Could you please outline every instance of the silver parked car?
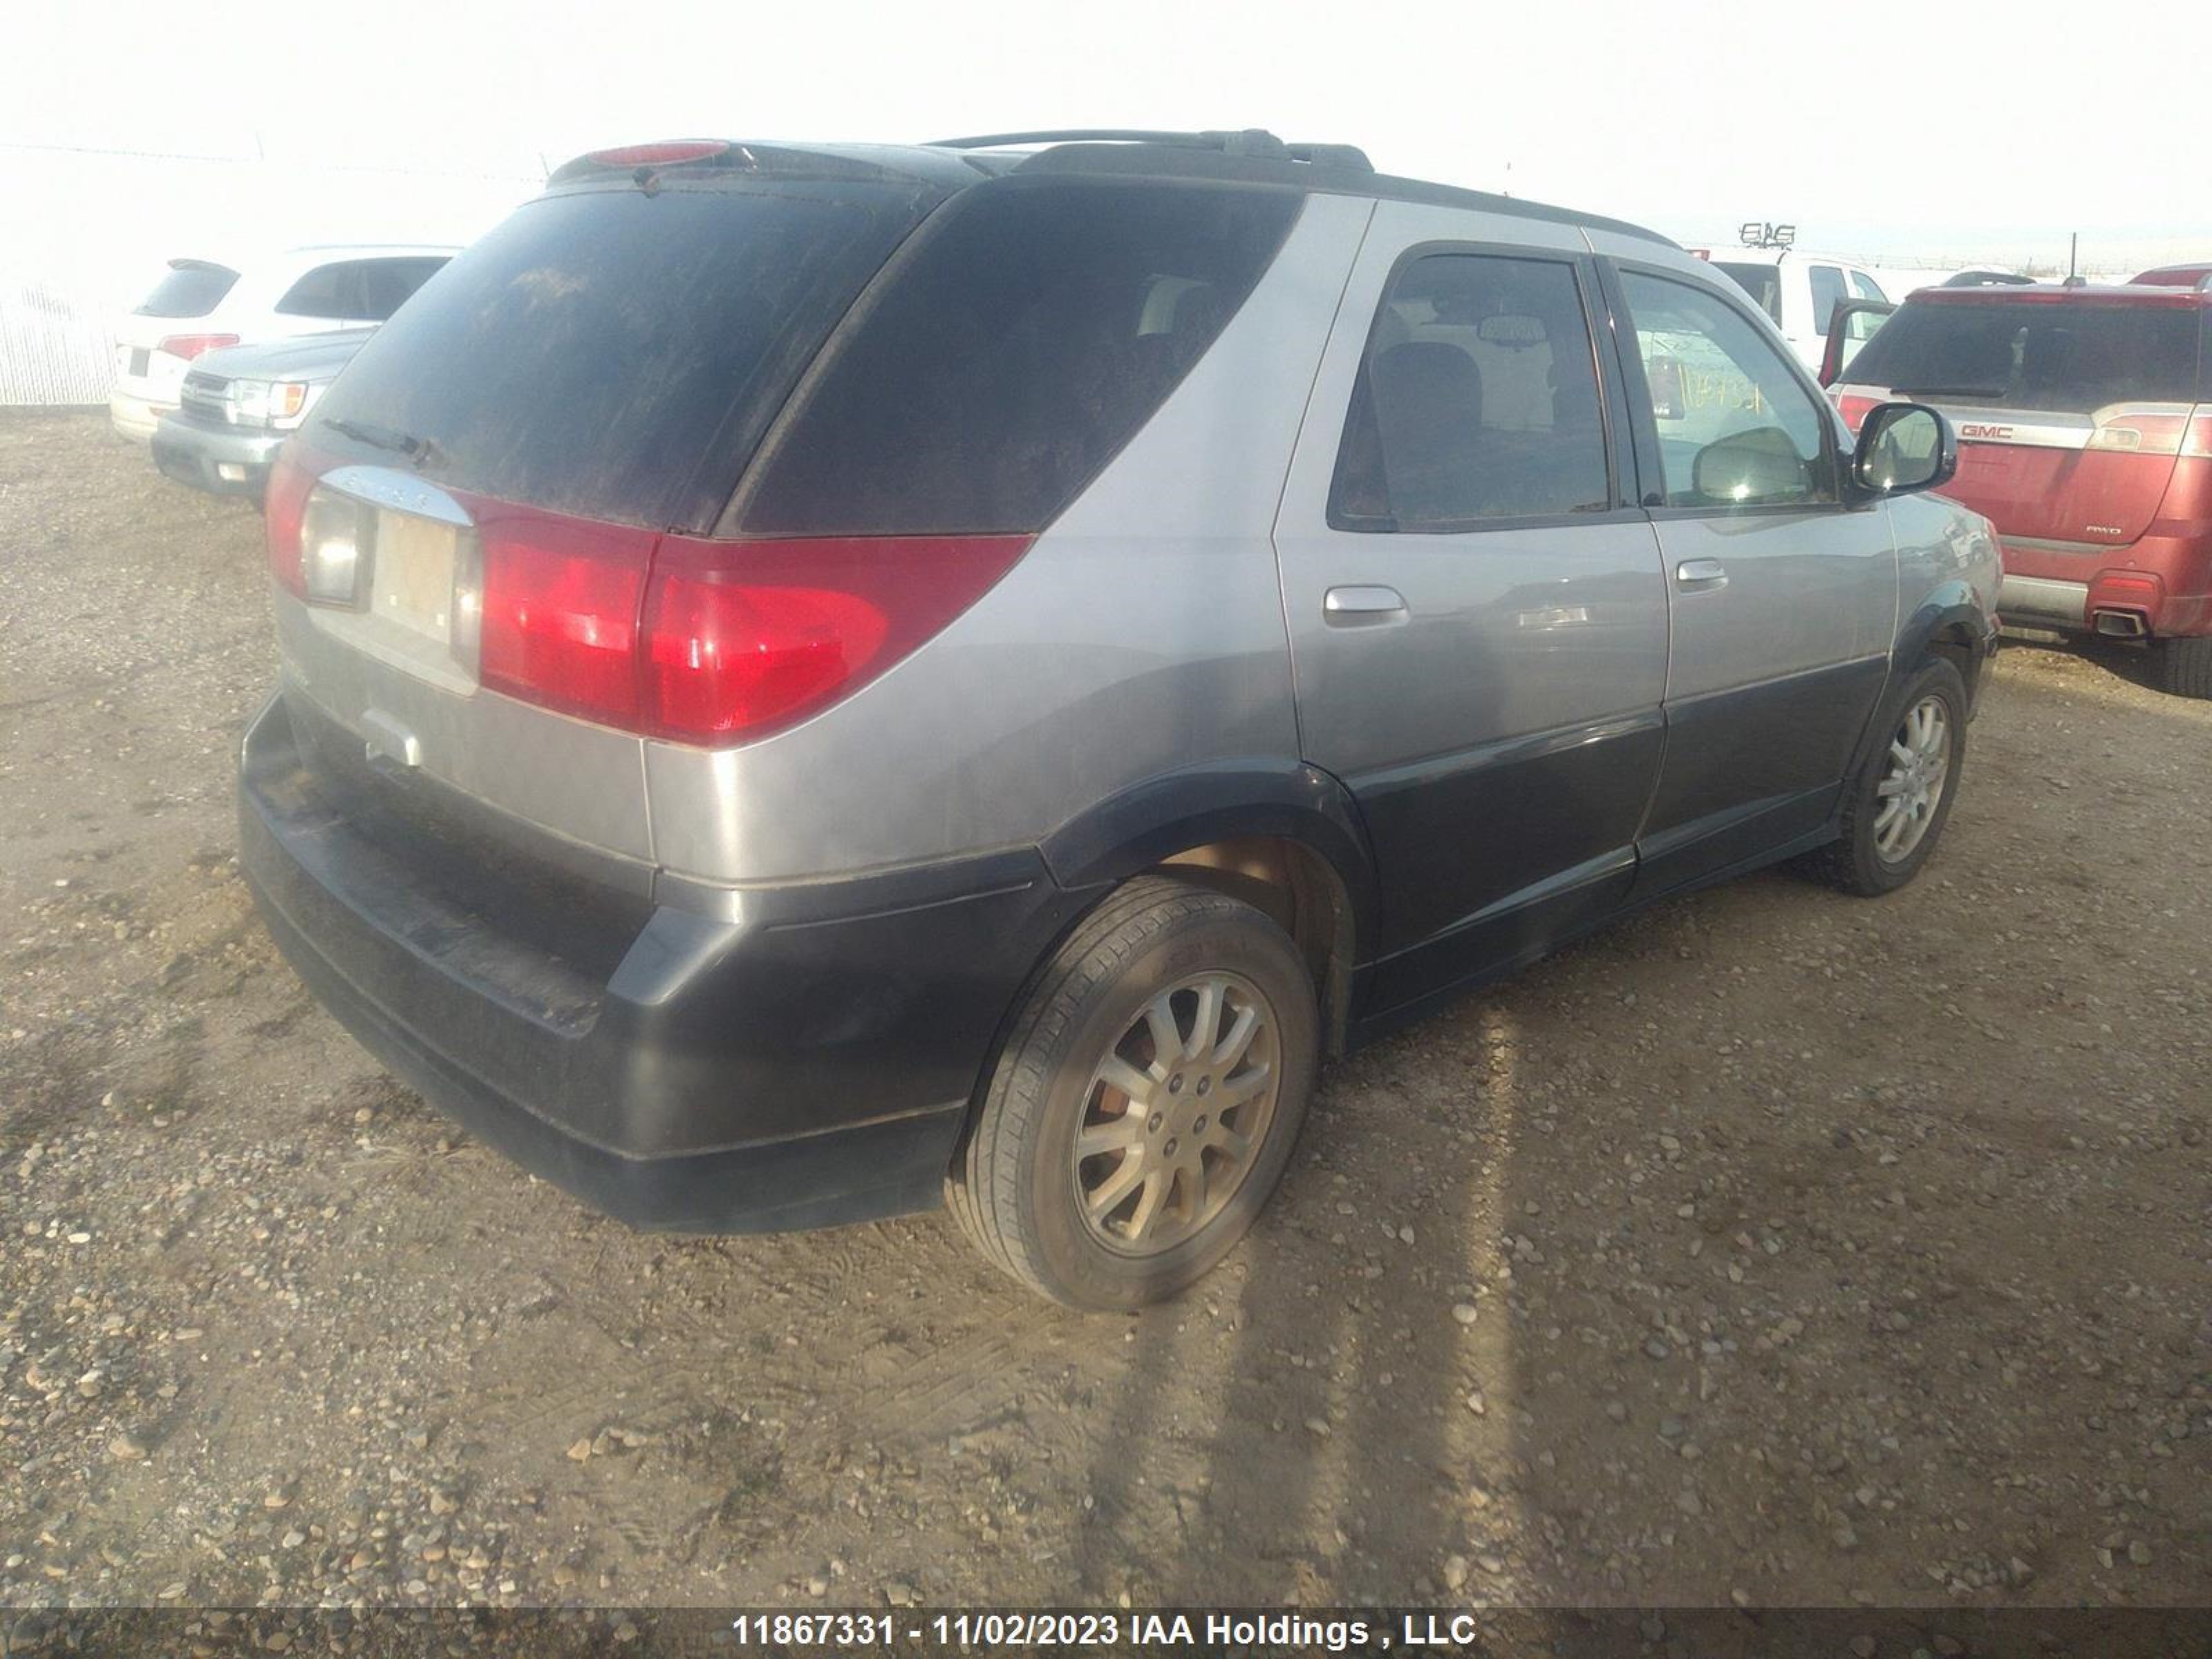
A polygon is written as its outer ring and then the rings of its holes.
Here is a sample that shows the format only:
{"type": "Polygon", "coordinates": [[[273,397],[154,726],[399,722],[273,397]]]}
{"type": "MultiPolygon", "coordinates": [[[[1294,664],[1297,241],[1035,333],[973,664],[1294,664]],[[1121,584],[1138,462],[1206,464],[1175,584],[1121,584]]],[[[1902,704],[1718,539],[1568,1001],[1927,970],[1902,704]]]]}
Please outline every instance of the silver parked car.
{"type": "Polygon", "coordinates": [[[283,678],[242,751],[243,862],[270,930],[304,979],[370,1049],[490,1144],[638,1225],[712,1231],[814,1226],[949,1202],[991,1260],[1041,1292],[1084,1307],[1132,1307],[1186,1286],[1233,1247],[1279,1182],[1328,1057],[1644,903],[1792,856],[1868,896],[1901,887],[1932,853],[1959,785],[1975,683],[1993,641],[1998,550],[1983,519],[1926,491],[1956,463],[1942,417],[1906,403],[1869,414],[1856,441],[1741,290],[1659,236],[1587,216],[1376,174],[1358,151],[1248,133],[1013,135],[913,147],[666,143],[587,155],[454,263],[359,351],[277,461],[267,501],[283,678]]]}
{"type": "Polygon", "coordinates": [[[367,327],[221,349],[202,356],[182,376],[178,410],[158,417],[151,444],[152,459],[161,472],[181,483],[216,494],[261,498],[274,458],[337,374],[374,331],[367,327]]]}

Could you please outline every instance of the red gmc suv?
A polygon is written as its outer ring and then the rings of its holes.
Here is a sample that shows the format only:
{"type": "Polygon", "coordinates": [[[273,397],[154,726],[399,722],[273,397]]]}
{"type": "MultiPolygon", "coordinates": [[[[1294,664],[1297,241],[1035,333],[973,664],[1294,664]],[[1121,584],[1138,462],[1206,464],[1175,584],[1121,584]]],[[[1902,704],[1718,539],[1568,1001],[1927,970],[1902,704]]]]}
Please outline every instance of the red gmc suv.
{"type": "Polygon", "coordinates": [[[1999,609],[2007,622],[2144,643],[2156,654],[2159,683],[2170,692],[2212,699],[2212,290],[2133,285],[1924,289],[1913,295],[1855,356],[1832,392],[1853,430],[1869,410],[1894,398],[1932,404],[1949,416],[1960,440],[1960,465],[1943,492],[1992,520],[2002,542],[2004,572],[1999,609]]]}

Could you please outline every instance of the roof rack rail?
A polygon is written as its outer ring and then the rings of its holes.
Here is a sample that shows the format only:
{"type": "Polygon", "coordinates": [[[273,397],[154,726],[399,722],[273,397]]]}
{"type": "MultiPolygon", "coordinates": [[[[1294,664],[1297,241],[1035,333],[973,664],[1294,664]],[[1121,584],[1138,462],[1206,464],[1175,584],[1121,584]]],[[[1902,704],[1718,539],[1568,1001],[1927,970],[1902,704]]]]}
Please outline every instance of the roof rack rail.
{"type": "Polygon", "coordinates": [[[1325,143],[1287,143],[1264,130],[1182,131],[1158,130],[1101,128],[1032,131],[983,135],[929,141],[929,147],[949,149],[993,149],[1029,144],[1109,142],[1152,143],[1180,148],[1218,151],[1222,154],[1301,161],[1317,166],[1372,173],[1372,163],[1358,146],[1325,143]]]}

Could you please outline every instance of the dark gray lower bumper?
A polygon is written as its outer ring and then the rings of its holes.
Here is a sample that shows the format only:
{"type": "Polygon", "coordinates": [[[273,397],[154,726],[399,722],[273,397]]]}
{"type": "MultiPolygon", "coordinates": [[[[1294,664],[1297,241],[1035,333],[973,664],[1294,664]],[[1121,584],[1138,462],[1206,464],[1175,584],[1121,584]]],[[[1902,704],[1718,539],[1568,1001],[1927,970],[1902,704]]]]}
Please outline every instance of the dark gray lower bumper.
{"type": "Polygon", "coordinates": [[[744,921],[723,921],[624,895],[419,827],[342,775],[316,716],[276,700],[255,720],[244,744],[240,788],[241,867],[275,942],[329,1012],[392,1071],[490,1145],[605,1212],[638,1226],[698,1231],[763,1231],[868,1218],[933,1205],[999,1029],[1031,967],[1080,907],[1030,851],[884,877],[745,891],[744,921]]]}
{"type": "Polygon", "coordinates": [[[270,467],[288,434],[279,432],[217,428],[173,416],[161,418],[151,440],[153,459],[163,474],[187,484],[217,494],[249,496],[258,501],[264,492],[270,467]]]}

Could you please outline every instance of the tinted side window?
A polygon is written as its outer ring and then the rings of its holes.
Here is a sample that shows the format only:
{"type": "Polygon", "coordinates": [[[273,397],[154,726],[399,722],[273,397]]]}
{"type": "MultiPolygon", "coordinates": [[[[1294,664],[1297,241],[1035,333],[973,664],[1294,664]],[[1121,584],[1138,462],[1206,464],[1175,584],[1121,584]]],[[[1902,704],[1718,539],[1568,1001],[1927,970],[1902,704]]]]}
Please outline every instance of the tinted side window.
{"type": "Polygon", "coordinates": [[[1829,502],[1838,499],[1831,426],[1820,404],[1809,393],[1765,335],[1722,297],[1698,286],[1626,270],[1621,279],[1653,407],[1669,506],[1708,507],[1829,502]]]}
{"type": "Polygon", "coordinates": [[[732,509],[747,533],[817,534],[1033,532],[1042,528],[1129,440],[1214,340],[1271,262],[1298,208],[1295,194],[1231,187],[1009,179],[969,187],[942,210],[831,345],[819,377],[783,422],[732,509]]]}
{"type": "Polygon", "coordinates": [[[1330,521],[1342,528],[1378,531],[1448,531],[1486,520],[1601,511],[1611,503],[1607,450],[1591,343],[1574,268],[1563,261],[1443,252],[1414,259],[1398,273],[1379,310],[1352,397],[1331,497],[1330,521]]]}
{"type": "Polygon", "coordinates": [[[1808,267],[1814,332],[1825,335],[1832,325],[1835,307],[1845,296],[1844,277],[1840,269],[1831,265],[1814,264],[1808,267]]]}
{"type": "Polygon", "coordinates": [[[331,319],[356,319],[363,317],[357,264],[354,262],[338,262],[315,267],[300,277],[273,307],[278,313],[331,319]]]}
{"type": "Polygon", "coordinates": [[[388,319],[402,303],[447,262],[443,258],[383,258],[359,262],[363,318],[380,322],[388,319]]]}
{"type": "Polygon", "coordinates": [[[1869,275],[1863,271],[1853,270],[1850,274],[1850,281],[1856,295],[1861,298],[1887,302],[1888,297],[1881,286],[1869,275]]]}

